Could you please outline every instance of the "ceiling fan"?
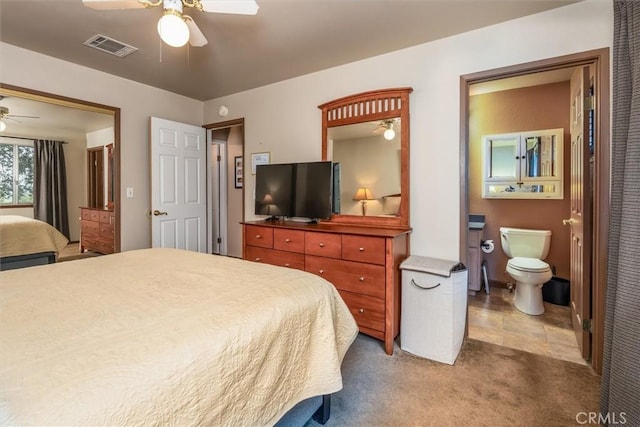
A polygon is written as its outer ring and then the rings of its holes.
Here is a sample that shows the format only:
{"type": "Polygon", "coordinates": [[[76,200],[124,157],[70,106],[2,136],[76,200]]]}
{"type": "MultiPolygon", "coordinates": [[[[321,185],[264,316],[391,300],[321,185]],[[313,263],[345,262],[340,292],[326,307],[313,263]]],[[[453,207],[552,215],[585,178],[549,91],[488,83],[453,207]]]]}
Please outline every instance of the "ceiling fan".
{"type": "Polygon", "coordinates": [[[15,119],[18,118],[27,118],[36,119],[41,118],[36,116],[20,115],[14,115],[9,113],[9,108],[0,106],[0,131],[4,131],[6,128],[5,120],[10,120],[19,123],[22,121],[15,119]]]}
{"type": "Polygon", "coordinates": [[[83,0],[84,5],[93,9],[100,10],[132,9],[137,8],[148,8],[162,5],[164,10],[163,15],[158,22],[158,32],[162,40],[167,44],[174,47],[180,47],[189,42],[191,46],[201,47],[207,44],[207,40],[192,18],[183,14],[184,7],[192,8],[203,12],[254,15],[258,13],[258,6],[255,0],[83,0]]]}
{"type": "Polygon", "coordinates": [[[386,119],[381,121],[373,131],[373,135],[374,134],[378,135],[382,133],[385,139],[389,140],[393,140],[395,136],[395,127],[399,126],[400,118],[395,118],[393,119],[386,119]]]}

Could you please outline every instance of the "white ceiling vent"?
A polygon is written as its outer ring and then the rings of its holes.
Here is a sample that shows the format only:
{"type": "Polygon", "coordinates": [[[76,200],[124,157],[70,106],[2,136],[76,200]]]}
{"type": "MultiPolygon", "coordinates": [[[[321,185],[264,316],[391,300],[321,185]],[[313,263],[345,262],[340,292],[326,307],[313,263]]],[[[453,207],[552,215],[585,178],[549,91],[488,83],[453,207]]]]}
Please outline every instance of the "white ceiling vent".
{"type": "Polygon", "coordinates": [[[85,45],[119,57],[124,57],[138,50],[138,49],[132,46],[123,43],[111,38],[107,37],[103,35],[97,34],[89,39],[83,43],[85,45]]]}

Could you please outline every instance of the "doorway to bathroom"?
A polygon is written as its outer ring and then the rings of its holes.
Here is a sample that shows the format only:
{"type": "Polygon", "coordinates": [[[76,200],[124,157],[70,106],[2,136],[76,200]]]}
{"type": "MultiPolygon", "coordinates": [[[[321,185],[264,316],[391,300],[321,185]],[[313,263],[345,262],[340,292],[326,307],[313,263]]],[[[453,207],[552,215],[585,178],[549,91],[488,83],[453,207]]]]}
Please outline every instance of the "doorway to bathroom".
{"type": "MultiPolygon", "coordinates": [[[[607,49],[603,49],[461,76],[461,259],[465,259],[471,270],[483,264],[489,286],[470,287],[468,318],[468,336],[472,338],[579,363],[590,363],[598,373],[601,365],[606,265],[602,259],[606,251],[609,175],[609,62],[607,49]],[[528,131],[561,129],[563,142],[556,147],[560,155],[557,160],[565,167],[561,177],[565,189],[560,197],[546,197],[541,194],[531,197],[487,197],[486,166],[488,158],[482,136],[507,134],[526,135],[528,131]],[[510,227],[551,231],[551,246],[545,261],[551,266],[556,286],[570,285],[569,301],[545,300],[545,314],[538,316],[524,314],[513,306],[513,294],[508,287],[516,282],[504,271],[508,260],[500,243],[499,227],[510,227]],[[588,105],[588,150],[580,163],[581,154],[575,151],[576,137],[571,130],[576,99],[572,92],[571,77],[586,69],[587,86],[592,92],[585,100],[593,99],[593,103],[588,105]],[[585,237],[578,235],[571,225],[576,209],[576,188],[582,190],[585,197],[585,237]],[[479,252],[479,259],[474,262],[472,245],[480,231],[480,241],[493,240],[494,251],[479,252]],[[468,229],[472,221],[475,229],[468,229]],[[586,261],[581,268],[580,260],[586,261]]],[[[522,186],[523,179],[517,179],[513,185],[541,192],[541,186],[522,186]]],[[[468,275],[484,282],[482,273],[468,275]]],[[[492,183],[492,190],[500,187],[492,183]]]]}

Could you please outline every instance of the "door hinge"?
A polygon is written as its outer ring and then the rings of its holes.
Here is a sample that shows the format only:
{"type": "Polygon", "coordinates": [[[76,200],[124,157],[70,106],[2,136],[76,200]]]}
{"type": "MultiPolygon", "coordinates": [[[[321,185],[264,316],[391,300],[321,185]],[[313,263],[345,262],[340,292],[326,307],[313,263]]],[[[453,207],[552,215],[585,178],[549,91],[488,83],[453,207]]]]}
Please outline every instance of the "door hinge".
{"type": "Polygon", "coordinates": [[[217,243],[220,244],[222,243],[222,240],[219,236],[217,239],[217,243]]]}
{"type": "Polygon", "coordinates": [[[221,160],[221,155],[217,155],[217,161],[220,162],[221,160]]]}
{"type": "Polygon", "coordinates": [[[583,319],[582,324],[582,329],[585,331],[589,331],[587,332],[592,333],[592,320],[590,319],[583,319]]]}
{"type": "Polygon", "coordinates": [[[585,111],[589,111],[594,110],[595,106],[595,103],[594,96],[589,96],[585,98],[584,103],[584,109],[585,111]]]}

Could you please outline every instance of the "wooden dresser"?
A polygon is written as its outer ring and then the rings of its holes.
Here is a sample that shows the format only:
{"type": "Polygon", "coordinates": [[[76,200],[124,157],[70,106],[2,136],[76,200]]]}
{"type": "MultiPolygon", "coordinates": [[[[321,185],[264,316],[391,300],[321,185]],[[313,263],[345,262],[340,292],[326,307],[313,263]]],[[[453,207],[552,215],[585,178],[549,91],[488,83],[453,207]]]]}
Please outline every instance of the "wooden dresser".
{"type": "Polygon", "coordinates": [[[114,253],[115,231],[115,215],[113,211],[104,209],[81,207],[81,226],[80,251],[90,250],[106,254],[114,253]]]}
{"type": "Polygon", "coordinates": [[[387,354],[393,354],[393,342],[399,332],[400,318],[400,264],[408,255],[408,235],[410,229],[385,228],[327,223],[309,224],[279,221],[243,222],[243,259],[304,270],[319,275],[334,284],[354,316],[361,332],[384,341],[384,347],[387,354]]]}

